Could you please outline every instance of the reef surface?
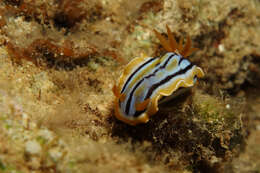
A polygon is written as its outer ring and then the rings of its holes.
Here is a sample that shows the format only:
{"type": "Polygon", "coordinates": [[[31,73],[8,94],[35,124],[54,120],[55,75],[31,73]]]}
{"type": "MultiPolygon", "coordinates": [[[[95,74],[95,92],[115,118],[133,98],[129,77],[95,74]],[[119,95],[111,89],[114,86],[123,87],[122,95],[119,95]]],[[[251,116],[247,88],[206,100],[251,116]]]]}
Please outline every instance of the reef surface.
{"type": "Polygon", "coordinates": [[[5,173],[14,172],[20,173],[35,172],[39,173],[62,172],[84,172],[109,173],[124,172],[128,173],[159,172],[177,172],[181,173],[198,172],[212,172],[243,173],[260,172],[260,81],[260,1],[256,0],[202,0],[73,0],[2,0],[0,4],[0,171],[5,173]],[[143,53],[152,56],[161,55],[165,53],[154,33],[153,28],[166,35],[166,24],[170,27],[177,39],[185,38],[189,35],[197,51],[189,57],[190,61],[204,69],[206,75],[191,91],[161,106],[157,114],[152,117],[148,123],[135,126],[130,126],[114,118],[112,87],[120,75],[126,63],[143,53]]]}

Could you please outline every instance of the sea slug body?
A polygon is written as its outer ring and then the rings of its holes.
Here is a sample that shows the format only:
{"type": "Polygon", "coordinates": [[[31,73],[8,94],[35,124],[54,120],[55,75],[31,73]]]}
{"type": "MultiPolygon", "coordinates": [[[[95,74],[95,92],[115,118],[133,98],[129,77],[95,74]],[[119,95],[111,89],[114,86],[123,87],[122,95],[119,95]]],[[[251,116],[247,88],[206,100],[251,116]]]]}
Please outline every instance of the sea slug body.
{"type": "Polygon", "coordinates": [[[178,44],[175,40],[168,26],[166,26],[169,40],[169,42],[160,34],[155,29],[154,31],[157,37],[160,41],[162,45],[168,52],[164,56],[158,57],[148,57],[144,56],[135,58],[127,64],[121,76],[120,76],[118,84],[113,87],[113,92],[116,97],[115,102],[115,116],[120,120],[131,125],[148,122],[150,116],[154,114],[158,111],[158,101],[164,96],[170,96],[177,90],[182,87],[191,87],[196,83],[197,79],[204,76],[204,71],[184,58],[190,55],[195,49],[191,47],[191,41],[188,36],[185,46],[183,46],[182,41],[178,44]]]}

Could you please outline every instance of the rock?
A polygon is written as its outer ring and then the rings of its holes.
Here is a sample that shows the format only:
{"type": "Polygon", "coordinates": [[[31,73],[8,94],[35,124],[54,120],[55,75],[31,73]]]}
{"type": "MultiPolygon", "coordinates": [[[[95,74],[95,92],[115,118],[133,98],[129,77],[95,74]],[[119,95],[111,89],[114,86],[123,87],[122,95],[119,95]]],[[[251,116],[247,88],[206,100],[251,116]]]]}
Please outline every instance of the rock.
{"type": "Polygon", "coordinates": [[[25,151],[31,154],[40,154],[42,150],[42,148],[40,144],[35,140],[31,140],[33,141],[27,141],[25,144],[25,151]]]}

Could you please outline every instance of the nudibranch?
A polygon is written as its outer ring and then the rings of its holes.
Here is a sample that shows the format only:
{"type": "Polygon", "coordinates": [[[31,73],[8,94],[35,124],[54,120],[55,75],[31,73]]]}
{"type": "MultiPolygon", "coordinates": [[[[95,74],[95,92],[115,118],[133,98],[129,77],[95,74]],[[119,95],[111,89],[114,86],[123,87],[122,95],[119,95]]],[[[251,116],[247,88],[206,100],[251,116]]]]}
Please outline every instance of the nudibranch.
{"type": "Polygon", "coordinates": [[[178,44],[176,41],[168,26],[166,25],[168,37],[168,41],[158,32],[154,30],[156,36],[159,40],[164,49],[168,52],[164,56],[158,57],[146,57],[144,56],[135,58],[128,63],[119,79],[118,85],[114,85],[113,92],[116,97],[115,104],[115,114],[116,118],[130,125],[134,125],[148,122],[150,116],[154,115],[158,110],[158,106],[160,99],[173,95],[175,91],[181,88],[191,87],[196,83],[197,79],[203,77],[204,73],[202,69],[184,58],[188,56],[197,48],[192,48],[190,38],[188,37],[185,45],[183,45],[183,38],[178,44]]]}

